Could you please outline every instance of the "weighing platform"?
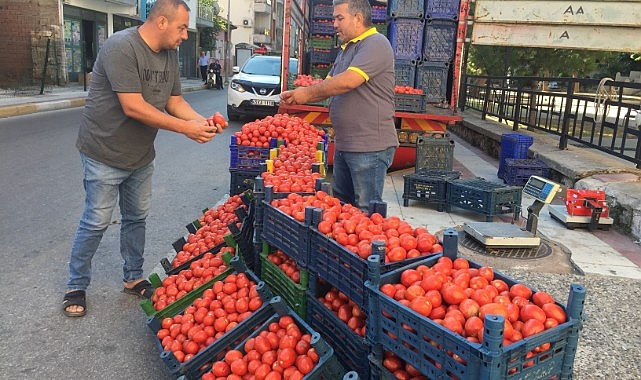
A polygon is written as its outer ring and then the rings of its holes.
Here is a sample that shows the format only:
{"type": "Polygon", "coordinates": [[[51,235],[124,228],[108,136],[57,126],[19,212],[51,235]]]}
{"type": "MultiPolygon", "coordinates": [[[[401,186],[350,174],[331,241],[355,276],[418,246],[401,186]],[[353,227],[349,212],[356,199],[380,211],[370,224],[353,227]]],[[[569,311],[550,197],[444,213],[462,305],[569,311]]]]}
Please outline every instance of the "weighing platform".
{"type": "Polygon", "coordinates": [[[613,224],[614,220],[609,217],[600,216],[600,210],[593,209],[591,216],[573,216],[568,214],[567,209],[565,205],[549,205],[548,208],[550,216],[554,219],[565,225],[567,229],[582,228],[587,228],[588,230],[601,229],[609,229],[613,224]]]}

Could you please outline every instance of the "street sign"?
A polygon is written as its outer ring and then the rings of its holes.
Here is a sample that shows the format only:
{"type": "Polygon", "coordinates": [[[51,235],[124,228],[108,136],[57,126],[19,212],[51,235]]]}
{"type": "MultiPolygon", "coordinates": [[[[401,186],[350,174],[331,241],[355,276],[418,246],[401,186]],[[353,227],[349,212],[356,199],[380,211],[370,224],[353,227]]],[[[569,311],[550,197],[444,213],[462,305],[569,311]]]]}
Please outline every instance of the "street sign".
{"type": "Polygon", "coordinates": [[[641,28],[626,28],[591,26],[563,25],[500,24],[478,23],[473,26],[471,44],[488,45],[534,47],[543,48],[555,48],[627,52],[641,52],[641,28]]]}
{"type": "Polygon", "coordinates": [[[641,52],[641,0],[629,1],[584,1],[575,3],[556,1],[519,1],[477,0],[473,20],[471,43],[483,45],[517,46],[547,48],[555,48],[629,52],[641,52]]]}

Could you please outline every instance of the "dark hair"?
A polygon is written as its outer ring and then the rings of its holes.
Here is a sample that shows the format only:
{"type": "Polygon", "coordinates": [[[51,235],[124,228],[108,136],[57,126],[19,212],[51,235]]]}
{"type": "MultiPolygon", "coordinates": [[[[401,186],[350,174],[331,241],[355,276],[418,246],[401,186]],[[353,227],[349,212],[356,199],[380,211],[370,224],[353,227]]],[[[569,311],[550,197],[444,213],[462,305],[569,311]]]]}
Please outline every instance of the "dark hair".
{"type": "Polygon", "coordinates": [[[148,19],[153,19],[158,17],[163,16],[170,20],[172,20],[178,7],[183,6],[188,12],[192,11],[184,0],[156,0],[151,9],[148,15],[148,19]]]}
{"type": "Polygon", "coordinates": [[[363,16],[363,20],[364,26],[369,27],[373,26],[372,18],[371,13],[371,6],[368,0],[333,0],[333,6],[335,6],[343,4],[347,4],[349,12],[353,15],[359,13],[363,16]]]}

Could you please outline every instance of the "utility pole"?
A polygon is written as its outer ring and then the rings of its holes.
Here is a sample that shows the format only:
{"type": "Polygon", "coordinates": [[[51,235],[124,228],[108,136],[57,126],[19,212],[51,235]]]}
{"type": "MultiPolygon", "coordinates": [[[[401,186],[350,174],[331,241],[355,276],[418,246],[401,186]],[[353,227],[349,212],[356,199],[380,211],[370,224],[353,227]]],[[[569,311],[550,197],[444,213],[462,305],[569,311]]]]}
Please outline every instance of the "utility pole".
{"type": "Polygon", "coordinates": [[[231,31],[230,18],[230,0],[227,0],[227,10],[226,29],[224,54],[225,70],[227,80],[230,76],[230,68],[231,64],[230,53],[230,35],[231,31]]]}

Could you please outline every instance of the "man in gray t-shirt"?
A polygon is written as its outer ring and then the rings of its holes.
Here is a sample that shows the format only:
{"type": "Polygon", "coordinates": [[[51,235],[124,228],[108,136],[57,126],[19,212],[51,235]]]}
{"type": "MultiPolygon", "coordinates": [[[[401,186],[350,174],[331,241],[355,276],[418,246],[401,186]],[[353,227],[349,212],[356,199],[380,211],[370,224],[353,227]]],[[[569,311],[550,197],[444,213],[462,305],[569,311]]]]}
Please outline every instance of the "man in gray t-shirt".
{"type": "Polygon", "coordinates": [[[395,151],[399,144],[394,123],[394,88],[395,82],[393,52],[389,41],[374,28],[371,19],[371,8],[367,0],[334,0],[334,26],[342,46],[327,78],[319,84],[283,92],[280,97],[285,104],[302,104],[320,101],[329,97],[329,113],[334,131],[334,142],[335,146],[332,176],[332,187],[334,195],[344,202],[351,203],[366,211],[371,201],[381,201],[386,173],[392,162],[395,151]]]}
{"type": "Polygon", "coordinates": [[[91,279],[91,262],[109,222],[118,199],[121,213],[121,255],[123,259],[123,292],[149,298],[153,292],[151,284],[143,278],[142,268],[145,239],[145,221],[150,207],[153,161],[155,157],[154,142],[158,129],[165,129],[182,134],[199,143],[208,142],[223,129],[195,111],[182,96],[176,49],[187,36],[190,9],[183,0],[156,0],[144,25],[119,32],[107,39],[100,51],[93,70],[87,101],[82,116],[76,145],[79,150],[83,166],[84,187],[86,193],[85,208],[77,229],[71,249],[67,287],[63,302],[63,314],[73,317],[83,316],[86,312],[85,293],[91,279]]]}

